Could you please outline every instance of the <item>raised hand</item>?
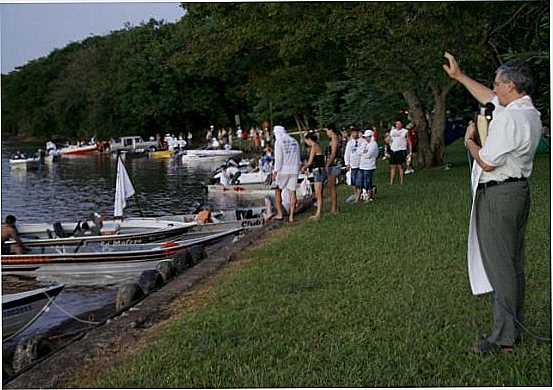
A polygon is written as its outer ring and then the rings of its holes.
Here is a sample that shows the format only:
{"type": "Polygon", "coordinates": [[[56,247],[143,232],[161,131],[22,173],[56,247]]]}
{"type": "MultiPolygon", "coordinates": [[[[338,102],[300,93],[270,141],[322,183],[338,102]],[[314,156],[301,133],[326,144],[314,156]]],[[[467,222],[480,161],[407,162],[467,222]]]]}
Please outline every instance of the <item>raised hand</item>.
{"type": "Polygon", "coordinates": [[[443,68],[448,75],[450,77],[453,79],[458,80],[459,78],[462,74],[462,72],[457,62],[453,56],[449,53],[445,51],[444,56],[448,61],[449,65],[445,64],[444,63],[443,68]]]}

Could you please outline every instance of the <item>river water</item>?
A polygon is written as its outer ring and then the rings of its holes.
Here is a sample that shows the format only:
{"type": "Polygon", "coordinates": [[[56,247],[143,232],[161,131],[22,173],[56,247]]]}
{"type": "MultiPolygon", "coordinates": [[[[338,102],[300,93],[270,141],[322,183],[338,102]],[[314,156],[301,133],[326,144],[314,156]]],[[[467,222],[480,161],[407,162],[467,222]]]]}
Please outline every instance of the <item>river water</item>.
{"type": "MultiPolygon", "coordinates": [[[[113,208],[117,167],[117,160],[108,154],[95,153],[84,156],[66,157],[50,165],[46,164],[33,172],[9,167],[9,157],[17,150],[32,155],[43,144],[15,144],[3,139],[1,147],[1,210],[2,222],[7,214],[16,215],[18,223],[28,223],[82,220],[93,212],[98,212],[106,217],[113,215],[113,208]]],[[[261,198],[240,198],[233,195],[209,197],[204,187],[209,175],[220,163],[185,164],[179,159],[150,159],[146,157],[134,158],[125,159],[126,168],[135,187],[137,200],[132,198],[127,201],[125,216],[147,216],[190,213],[200,205],[207,204],[216,208],[244,207],[264,204],[261,198]]],[[[115,294],[113,288],[69,286],[65,288],[55,301],[55,305],[19,337],[27,337],[44,331],[69,319],[67,312],[77,316],[82,313],[112,305],[115,294]]],[[[6,284],[14,284],[13,279],[2,278],[6,284]]]]}

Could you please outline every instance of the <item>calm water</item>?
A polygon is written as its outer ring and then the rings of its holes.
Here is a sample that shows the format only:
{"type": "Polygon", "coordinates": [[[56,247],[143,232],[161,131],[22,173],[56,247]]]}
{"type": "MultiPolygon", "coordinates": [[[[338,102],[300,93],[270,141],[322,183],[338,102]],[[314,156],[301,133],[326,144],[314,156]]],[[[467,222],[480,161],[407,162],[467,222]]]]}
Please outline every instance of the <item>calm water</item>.
{"type": "MultiPolygon", "coordinates": [[[[94,154],[61,159],[51,165],[44,165],[34,172],[10,168],[8,159],[17,149],[31,156],[42,145],[34,144],[17,145],[3,141],[1,160],[1,207],[2,221],[8,213],[15,215],[19,223],[69,221],[83,219],[92,212],[96,211],[107,217],[112,216],[115,190],[117,160],[108,155],[94,154]]],[[[139,203],[145,217],[192,212],[200,204],[208,204],[218,208],[227,208],[239,206],[262,205],[263,199],[239,198],[233,195],[212,198],[208,196],[203,186],[212,170],[219,166],[221,162],[198,165],[184,165],[180,159],[159,160],[143,158],[126,158],[125,163],[130,177],[134,184],[138,199],[138,203],[132,198],[127,201],[125,216],[140,216],[139,203]]],[[[113,288],[89,288],[70,286],[64,289],[54,303],[73,315],[102,308],[113,303],[115,294],[113,288]]],[[[23,333],[21,337],[39,333],[68,319],[67,315],[56,307],[52,308],[23,333]]]]}
{"type": "MultiPolygon", "coordinates": [[[[115,190],[117,160],[108,155],[96,153],[86,156],[77,156],[63,159],[50,165],[45,165],[35,171],[28,171],[10,168],[8,159],[16,151],[16,145],[3,142],[1,164],[2,175],[1,190],[1,205],[2,219],[9,214],[15,215],[20,223],[35,222],[75,221],[86,217],[95,210],[105,216],[112,216],[115,190]]],[[[140,216],[139,204],[144,216],[157,216],[169,214],[179,214],[191,212],[200,204],[209,204],[217,208],[256,205],[264,203],[259,199],[245,199],[227,195],[220,197],[208,197],[203,185],[207,180],[208,176],[220,163],[186,165],[179,159],[153,159],[143,158],[126,158],[125,163],[129,175],[135,186],[138,202],[132,198],[128,200],[124,216],[140,216]]],[[[31,154],[41,145],[18,145],[17,150],[31,154]]]]}

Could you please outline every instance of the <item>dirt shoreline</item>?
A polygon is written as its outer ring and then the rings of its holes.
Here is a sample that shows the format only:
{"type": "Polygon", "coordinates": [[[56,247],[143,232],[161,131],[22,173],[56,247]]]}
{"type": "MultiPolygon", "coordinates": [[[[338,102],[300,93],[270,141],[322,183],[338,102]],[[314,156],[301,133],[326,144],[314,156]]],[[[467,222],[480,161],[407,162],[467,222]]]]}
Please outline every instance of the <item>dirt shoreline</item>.
{"type": "Polygon", "coordinates": [[[234,245],[219,244],[207,249],[208,257],[190,269],[170,281],[160,289],[150,294],[134,306],[117,317],[89,331],[84,335],[54,354],[46,358],[4,385],[6,389],[27,388],[54,388],[75,387],[91,378],[97,378],[105,369],[112,367],[114,363],[125,358],[131,350],[136,351],[138,344],[145,345],[155,336],[174,315],[174,303],[180,300],[194,300],[199,289],[214,275],[231,261],[238,259],[245,249],[258,245],[268,232],[278,227],[281,223],[271,223],[244,236],[234,245]]]}

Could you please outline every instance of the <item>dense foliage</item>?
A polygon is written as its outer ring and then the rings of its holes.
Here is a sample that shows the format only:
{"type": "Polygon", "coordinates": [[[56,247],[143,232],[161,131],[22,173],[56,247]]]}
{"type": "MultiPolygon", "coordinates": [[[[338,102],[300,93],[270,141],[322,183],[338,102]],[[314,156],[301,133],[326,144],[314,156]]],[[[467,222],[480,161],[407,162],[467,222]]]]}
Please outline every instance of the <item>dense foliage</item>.
{"type": "Polygon", "coordinates": [[[152,20],[137,27],[128,26],[103,37],[91,37],[54,51],[46,57],[34,60],[2,77],[2,130],[4,134],[27,134],[44,137],[82,138],[95,135],[100,139],[130,134],[151,135],[168,132],[200,131],[209,125],[236,127],[235,116],[240,115],[242,127],[257,125],[266,120],[301,129],[324,125],[331,121],[342,127],[375,125],[381,128],[398,119],[404,119],[407,111],[416,124],[420,142],[419,165],[424,166],[441,164],[443,159],[443,129],[447,115],[459,115],[474,109],[474,103],[463,90],[446,78],[441,67],[444,49],[456,54],[467,74],[489,83],[498,64],[512,58],[525,58],[532,64],[538,78],[536,98],[545,118],[549,122],[549,4],[544,1],[533,2],[431,3],[183,3],[184,16],[175,24],[152,20]]]}

